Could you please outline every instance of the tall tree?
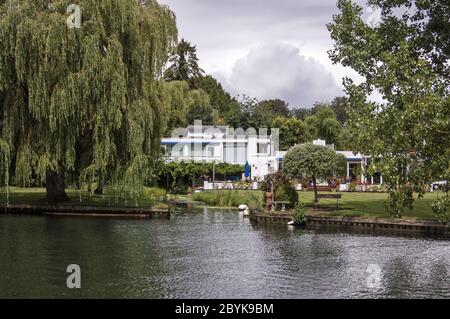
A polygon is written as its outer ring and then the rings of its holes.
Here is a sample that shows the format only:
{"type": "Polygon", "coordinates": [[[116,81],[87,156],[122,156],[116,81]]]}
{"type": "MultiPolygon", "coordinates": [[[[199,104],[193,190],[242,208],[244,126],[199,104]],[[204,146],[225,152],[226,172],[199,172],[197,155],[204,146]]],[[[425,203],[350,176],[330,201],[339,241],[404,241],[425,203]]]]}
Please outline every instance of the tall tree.
{"type": "Polygon", "coordinates": [[[242,114],[239,102],[229,94],[215,78],[209,75],[208,75],[194,79],[195,82],[194,87],[201,89],[206,92],[209,96],[211,106],[214,110],[214,114],[216,118],[220,117],[219,121],[213,120],[214,124],[221,124],[218,122],[222,121],[235,128],[240,127],[242,122],[242,114]]]}
{"type": "Polygon", "coordinates": [[[343,97],[337,97],[332,100],[329,105],[334,112],[336,116],[336,119],[342,124],[346,124],[346,123],[348,119],[348,110],[350,106],[350,102],[346,96],[341,96],[343,97]]]}
{"type": "MultiPolygon", "coordinates": [[[[333,62],[352,68],[362,76],[364,80],[359,86],[347,77],[344,82],[351,106],[349,127],[355,138],[356,149],[372,157],[372,171],[380,171],[390,189],[391,204],[396,202],[402,204],[410,201],[395,201],[404,194],[412,200],[411,188],[420,193],[431,180],[437,178],[450,178],[450,102],[449,98],[450,78],[449,62],[450,58],[450,30],[448,21],[450,16],[450,3],[445,0],[371,0],[367,3],[377,6],[381,11],[381,19],[378,24],[367,25],[362,17],[363,8],[349,0],[339,0],[338,7],[341,12],[333,17],[333,23],[329,24],[328,28],[334,41],[334,49],[329,53],[333,62]],[[379,103],[370,102],[367,97],[374,91],[380,92],[385,102],[379,103]]],[[[392,210],[397,216],[401,208],[392,210]]]]}
{"type": "MultiPolygon", "coordinates": [[[[48,202],[66,201],[65,184],[68,171],[78,180],[119,183],[123,182],[133,189],[142,183],[152,162],[158,154],[163,121],[164,84],[157,81],[176,42],[177,31],[173,12],[153,0],[77,0],[83,16],[81,28],[69,28],[67,24],[67,1],[54,1],[51,6],[44,0],[9,0],[0,3],[0,133],[0,151],[3,159],[9,156],[7,151],[11,149],[16,180],[25,182],[35,173],[46,183],[48,202]]],[[[7,176],[9,167],[2,160],[1,175],[7,176]]]]}
{"type": "Polygon", "coordinates": [[[288,117],[290,112],[289,107],[289,103],[286,102],[280,99],[273,99],[269,100],[264,100],[259,102],[258,107],[268,110],[275,116],[281,116],[288,117]]]}
{"type": "Polygon", "coordinates": [[[191,100],[186,117],[188,124],[194,124],[194,120],[201,120],[204,125],[218,124],[213,122],[215,120],[215,114],[214,110],[210,104],[210,99],[208,95],[202,90],[194,90],[190,92],[190,96],[191,100]]]}
{"type": "Polygon", "coordinates": [[[306,117],[304,121],[307,127],[307,131],[310,137],[314,138],[318,138],[326,140],[330,144],[338,144],[342,126],[336,118],[334,111],[326,104],[317,104],[313,110],[313,115],[306,117]]]}
{"type": "Polygon", "coordinates": [[[279,128],[280,142],[280,151],[286,151],[295,145],[305,143],[311,141],[311,138],[308,134],[305,124],[301,121],[293,117],[288,118],[284,117],[276,117],[273,122],[271,128],[279,128]]]}
{"type": "Polygon", "coordinates": [[[312,115],[312,109],[308,108],[297,107],[292,109],[291,108],[290,114],[291,116],[303,121],[308,116],[312,115]]]}
{"type": "Polygon", "coordinates": [[[169,61],[171,64],[165,72],[165,76],[164,76],[167,81],[185,81],[189,83],[192,89],[194,83],[194,79],[201,77],[204,72],[198,65],[198,60],[196,52],[196,47],[189,42],[182,39],[179,43],[174,53],[171,57],[169,61]]]}

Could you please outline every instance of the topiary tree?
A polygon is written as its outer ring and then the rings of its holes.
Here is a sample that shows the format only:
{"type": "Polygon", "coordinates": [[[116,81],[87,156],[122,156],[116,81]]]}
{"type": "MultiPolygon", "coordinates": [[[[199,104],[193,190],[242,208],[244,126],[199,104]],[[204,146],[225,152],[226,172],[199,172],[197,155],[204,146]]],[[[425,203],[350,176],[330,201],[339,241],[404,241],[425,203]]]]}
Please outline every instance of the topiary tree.
{"type": "Polygon", "coordinates": [[[317,178],[327,178],[336,175],[341,174],[344,168],[342,164],[344,156],[327,147],[310,144],[302,144],[295,146],[289,150],[283,161],[283,172],[287,175],[291,177],[307,176],[312,178],[314,189],[314,202],[317,203],[317,178]]]}

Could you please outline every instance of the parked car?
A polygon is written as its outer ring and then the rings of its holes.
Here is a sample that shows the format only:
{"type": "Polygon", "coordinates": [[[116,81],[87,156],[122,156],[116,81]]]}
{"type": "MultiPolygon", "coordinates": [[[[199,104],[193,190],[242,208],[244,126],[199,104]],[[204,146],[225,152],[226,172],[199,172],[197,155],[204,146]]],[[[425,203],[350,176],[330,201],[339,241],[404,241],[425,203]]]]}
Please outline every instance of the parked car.
{"type": "Polygon", "coordinates": [[[439,190],[448,191],[450,190],[450,186],[449,181],[436,181],[431,184],[431,191],[437,191],[439,190]]]}

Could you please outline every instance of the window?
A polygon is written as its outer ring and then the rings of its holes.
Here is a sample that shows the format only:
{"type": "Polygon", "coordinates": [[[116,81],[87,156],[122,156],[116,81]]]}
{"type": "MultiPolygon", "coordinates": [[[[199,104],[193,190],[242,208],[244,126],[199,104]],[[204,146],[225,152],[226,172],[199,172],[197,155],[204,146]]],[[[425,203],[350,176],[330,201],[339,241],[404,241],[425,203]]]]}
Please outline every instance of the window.
{"type": "Polygon", "coordinates": [[[268,144],[266,143],[258,143],[258,154],[267,154],[268,152],[268,144]]]}
{"type": "Polygon", "coordinates": [[[214,147],[207,147],[207,157],[212,158],[214,157],[214,147]]]}

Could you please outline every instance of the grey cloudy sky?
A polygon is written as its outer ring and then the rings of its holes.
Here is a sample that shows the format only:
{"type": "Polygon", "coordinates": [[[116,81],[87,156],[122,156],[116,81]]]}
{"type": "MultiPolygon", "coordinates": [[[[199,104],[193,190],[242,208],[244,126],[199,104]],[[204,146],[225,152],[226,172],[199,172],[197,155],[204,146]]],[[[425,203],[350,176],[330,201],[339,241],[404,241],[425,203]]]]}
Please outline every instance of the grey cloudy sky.
{"type": "Polygon", "coordinates": [[[342,77],[347,75],[355,78],[354,72],[339,66],[333,66],[326,52],[332,48],[332,43],[325,25],[330,22],[333,14],[337,13],[336,0],[161,0],[158,2],[168,4],[176,14],[180,38],[184,38],[196,45],[201,67],[208,73],[216,77],[232,95],[245,94],[259,99],[274,98],[282,98],[293,106],[310,106],[317,101],[329,101],[334,97],[342,94],[342,77]]]}

